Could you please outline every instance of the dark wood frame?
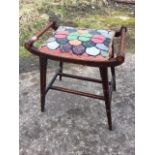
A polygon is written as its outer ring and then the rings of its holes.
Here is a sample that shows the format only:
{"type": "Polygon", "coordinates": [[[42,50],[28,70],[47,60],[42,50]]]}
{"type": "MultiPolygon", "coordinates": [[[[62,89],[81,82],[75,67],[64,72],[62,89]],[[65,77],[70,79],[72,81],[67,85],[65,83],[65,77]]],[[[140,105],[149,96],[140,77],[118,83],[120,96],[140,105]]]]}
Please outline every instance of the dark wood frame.
{"type": "Polygon", "coordinates": [[[42,113],[44,111],[45,103],[45,99],[47,92],[51,89],[59,91],[61,91],[74,94],[93,98],[103,100],[105,100],[106,111],[108,120],[109,130],[112,130],[111,108],[111,103],[112,93],[113,89],[115,92],[116,88],[115,71],[115,67],[122,64],[124,62],[125,56],[124,52],[125,36],[126,31],[127,33],[127,28],[123,26],[120,29],[120,30],[115,33],[115,37],[120,37],[120,41],[119,50],[116,57],[114,55],[114,47],[113,45],[112,50],[113,56],[107,61],[103,61],[95,62],[91,61],[74,59],[68,58],[64,58],[56,56],[46,54],[42,52],[36,47],[32,44],[36,41],[47,31],[51,28],[55,31],[58,27],[57,23],[55,21],[51,21],[44,29],[39,32],[34,36],[30,40],[26,41],[24,45],[27,50],[36,55],[39,56],[40,68],[40,83],[41,105],[41,109],[42,113]],[[59,80],[62,80],[63,75],[65,77],[79,79],[94,82],[101,83],[103,88],[103,92],[104,96],[101,96],[88,93],[70,89],[65,88],[56,86],[53,86],[54,83],[57,77],[58,76],[59,76],[59,80]],[[101,77],[101,80],[92,78],[77,76],[63,73],[63,64],[64,62],[78,64],[90,66],[99,68],[101,77]],[[60,62],[60,66],[58,70],[56,72],[54,76],[48,86],[46,88],[46,79],[47,63],[48,59],[55,60],[60,62]],[[108,67],[110,67],[111,68],[112,78],[111,82],[109,82],[108,77],[108,67]]]}

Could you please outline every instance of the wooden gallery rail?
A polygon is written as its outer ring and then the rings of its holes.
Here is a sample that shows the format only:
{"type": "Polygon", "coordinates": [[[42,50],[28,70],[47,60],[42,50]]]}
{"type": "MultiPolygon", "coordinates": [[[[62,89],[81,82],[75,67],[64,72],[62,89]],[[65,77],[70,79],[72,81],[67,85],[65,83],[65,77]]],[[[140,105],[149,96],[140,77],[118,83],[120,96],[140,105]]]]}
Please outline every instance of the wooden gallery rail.
{"type": "Polygon", "coordinates": [[[34,41],[35,42],[46,32],[51,28],[56,31],[59,27],[55,21],[50,21],[50,22],[44,29],[39,32],[24,44],[25,48],[33,54],[39,56],[40,68],[40,83],[41,103],[41,109],[42,113],[44,111],[45,101],[45,97],[47,93],[50,89],[56,90],[78,95],[89,97],[96,99],[104,100],[105,102],[106,110],[108,121],[109,129],[112,130],[111,106],[111,101],[112,93],[113,89],[115,92],[116,88],[115,71],[115,67],[122,64],[123,63],[125,58],[124,53],[125,33],[126,35],[127,29],[127,28],[123,26],[119,29],[121,30],[115,32],[115,36],[114,37],[120,38],[119,50],[115,57],[114,50],[114,46],[112,43],[112,55],[108,60],[104,61],[95,61],[92,59],[91,61],[79,59],[77,58],[75,59],[71,57],[66,57],[55,55],[50,54],[42,51],[34,45],[34,41]],[[99,83],[101,83],[103,88],[103,96],[101,96],[84,92],[65,88],[56,86],[53,85],[58,76],[60,81],[63,77],[73,78],[88,81],[99,83]],[[78,76],[69,74],[63,73],[63,64],[64,62],[77,64],[90,66],[93,67],[98,67],[100,71],[101,79],[97,79],[85,77],[78,76]],[[54,76],[48,86],[46,86],[46,79],[47,63],[48,59],[55,60],[60,62],[60,66],[58,70],[56,72],[54,76]],[[108,68],[111,68],[112,79],[109,82],[108,75],[108,68]]]}

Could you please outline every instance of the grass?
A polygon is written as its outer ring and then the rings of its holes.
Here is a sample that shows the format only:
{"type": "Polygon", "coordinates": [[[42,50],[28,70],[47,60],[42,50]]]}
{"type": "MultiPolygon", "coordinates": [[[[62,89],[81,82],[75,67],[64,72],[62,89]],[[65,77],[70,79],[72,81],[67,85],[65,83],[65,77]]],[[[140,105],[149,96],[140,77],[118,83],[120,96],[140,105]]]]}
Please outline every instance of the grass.
{"type": "Polygon", "coordinates": [[[19,49],[20,53],[19,51],[19,57],[22,58],[30,57],[32,55],[26,50],[25,49],[23,46],[20,46],[19,49]]]}
{"type": "MultiPolygon", "coordinates": [[[[23,45],[24,41],[32,36],[39,30],[43,27],[45,26],[48,21],[48,16],[49,14],[53,14],[53,12],[58,16],[60,20],[63,25],[69,25],[70,23],[75,26],[79,27],[96,28],[110,28],[119,27],[122,25],[128,26],[129,30],[127,36],[127,51],[132,52],[134,51],[134,28],[135,20],[131,11],[128,7],[118,7],[110,6],[106,7],[104,6],[100,8],[98,6],[94,6],[93,8],[89,6],[84,8],[81,5],[80,10],[77,6],[71,7],[66,5],[52,5],[52,0],[21,0],[20,3],[20,39],[19,37],[20,43],[20,49],[19,56],[22,58],[31,56],[31,54],[24,49],[23,45]]],[[[39,45],[46,38],[42,38],[38,44],[39,45]]]]}
{"type": "Polygon", "coordinates": [[[101,28],[108,28],[117,27],[121,25],[129,26],[133,26],[135,21],[133,17],[123,16],[118,17],[116,16],[106,16],[96,15],[92,16],[88,15],[90,16],[82,17],[74,21],[78,26],[83,27],[101,28]],[[123,17],[127,19],[123,19],[120,17],[123,17]]]}

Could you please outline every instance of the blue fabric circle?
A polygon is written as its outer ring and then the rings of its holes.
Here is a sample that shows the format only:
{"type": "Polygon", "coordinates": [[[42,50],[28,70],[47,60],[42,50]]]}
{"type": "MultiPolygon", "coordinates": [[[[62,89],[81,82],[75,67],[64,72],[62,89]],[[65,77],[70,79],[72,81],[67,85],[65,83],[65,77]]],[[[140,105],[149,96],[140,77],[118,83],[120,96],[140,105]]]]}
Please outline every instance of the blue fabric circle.
{"type": "Polygon", "coordinates": [[[45,42],[48,43],[55,41],[55,38],[54,37],[51,37],[45,42]]]}
{"type": "Polygon", "coordinates": [[[104,50],[108,50],[109,48],[103,44],[96,44],[96,47],[99,49],[104,50]]]}

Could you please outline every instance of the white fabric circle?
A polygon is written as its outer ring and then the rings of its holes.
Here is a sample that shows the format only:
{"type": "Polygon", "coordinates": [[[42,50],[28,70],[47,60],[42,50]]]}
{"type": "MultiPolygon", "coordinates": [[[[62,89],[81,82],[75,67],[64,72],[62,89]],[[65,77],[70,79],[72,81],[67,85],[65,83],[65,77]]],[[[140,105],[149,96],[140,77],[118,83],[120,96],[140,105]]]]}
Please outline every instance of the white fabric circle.
{"type": "Polygon", "coordinates": [[[53,42],[47,43],[47,47],[50,49],[55,49],[59,47],[59,44],[55,41],[53,42]]]}
{"type": "Polygon", "coordinates": [[[91,47],[86,49],[86,53],[89,55],[95,56],[99,54],[100,54],[100,50],[95,47],[91,47]]]}

